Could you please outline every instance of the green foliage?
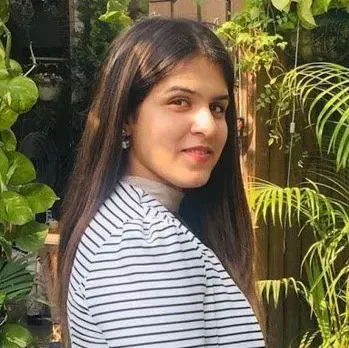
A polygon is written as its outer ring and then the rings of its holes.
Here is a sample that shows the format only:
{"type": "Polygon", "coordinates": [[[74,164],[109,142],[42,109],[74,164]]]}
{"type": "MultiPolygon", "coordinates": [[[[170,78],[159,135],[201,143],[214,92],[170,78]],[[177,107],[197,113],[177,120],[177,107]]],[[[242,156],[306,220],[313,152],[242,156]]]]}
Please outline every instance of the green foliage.
{"type": "Polygon", "coordinates": [[[20,185],[25,184],[30,182],[36,178],[36,174],[35,169],[31,161],[27,157],[20,153],[15,151],[7,152],[7,157],[9,161],[9,166],[11,170],[10,174],[10,177],[8,174],[5,183],[9,182],[8,183],[12,185],[20,185]]]}
{"type": "Polygon", "coordinates": [[[2,0],[0,4],[0,21],[4,23],[6,23],[8,21],[9,17],[9,0],[2,0]]]}
{"type": "Polygon", "coordinates": [[[0,131],[0,137],[3,143],[4,147],[5,150],[9,151],[13,151],[16,149],[17,143],[16,137],[11,129],[6,129],[2,131],[0,131]]]}
{"type": "Polygon", "coordinates": [[[30,110],[37,100],[38,96],[38,90],[34,81],[24,76],[17,76],[8,79],[4,79],[0,80],[0,97],[7,107],[11,109],[14,113],[20,114],[24,113],[30,110]]]}
{"type": "MultiPolygon", "coordinates": [[[[302,110],[305,115],[305,129],[312,129],[318,149],[310,154],[303,170],[307,173],[302,183],[291,187],[283,187],[267,182],[259,180],[253,183],[248,192],[250,206],[254,212],[257,220],[262,220],[286,229],[290,226],[299,229],[299,234],[313,232],[313,242],[306,252],[302,262],[300,273],[305,275],[305,281],[289,278],[259,281],[259,289],[268,302],[273,301],[276,307],[282,295],[286,296],[291,288],[308,303],[311,314],[316,318],[317,330],[304,334],[299,347],[314,347],[315,341],[320,342],[320,348],[345,347],[349,346],[349,261],[347,256],[349,248],[349,68],[337,64],[320,62],[302,65],[288,71],[282,66],[283,72],[270,80],[257,100],[257,110],[271,104],[275,107],[276,117],[270,120],[270,145],[277,142],[289,152],[290,148],[285,142],[284,135],[287,131],[283,125],[289,122],[291,116],[297,117],[302,110]]],[[[316,16],[326,13],[329,9],[348,7],[348,1],[303,0],[295,2],[287,0],[272,0],[274,8],[261,6],[256,22],[264,18],[264,25],[257,27],[267,36],[271,29],[269,18],[272,18],[277,30],[296,29],[298,19],[304,28],[309,29],[316,27],[316,16]]],[[[263,64],[258,50],[254,51],[254,47],[260,47],[253,40],[259,32],[252,31],[247,35],[250,45],[247,55],[242,47],[230,46],[239,49],[239,62],[246,57],[250,63],[245,65],[248,72],[258,72],[263,64]]],[[[229,25],[230,31],[226,36],[231,35],[236,45],[236,38],[243,32],[242,40],[246,40],[245,31],[249,24],[248,20],[239,28],[236,22],[229,25]]],[[[299,40],[297,44],[300,52],[312,43],[299,40]]],[[[280,67],[277,57],[269,60],[273,66],[280,67]]],[[[302,129],[293,135],[294,141],[300,140],[302,129]]],[[[276,54],[274,48],[270,45],[272,54],[276,54]]],[[[246,12],[251,19],[253,14],[246,12]]],[[[311,31],[303,29],[306,34],[311,31]]],[[[254,4],[262,2],[255,0],[254,4]]]]}
{"type": "Polygon", "coordinates": [[[103,14],[99,17],[99,19],[107,23],[120,23],[122,27],[123,26],[125,27],[131,24],[132,20],[128,15],[127,9],[129,4],[130,0],[120,0],[122,1],[114,0],[109,0],[107,4],[107,12],[103,14]]]}
{"type": "Polygon", "coordinates": [[[78,17],[83,26],[75,32],[75,44],[73,48],[72,60],[73,69],[72,88],[74,93],[73,108],[73,121],[74,133],[76,137],[75,142],[79,141],[96,82],[96,75],[110,43],[130,22],[127,13],[128,0],[123,1],[91,0],[78,0],[77,5],[78,17]],[[105,13],[106,7],[108,11],[105,13]]]}
{"type": "Polygon", "coordinates": [[[16,229],[15,236],[14,238],[17,246],[22,250],[28,252],[34,252],[40,249],[44,243],[47,233],[47,225],[39,223],[35,221],[32,221],[20,226],[16,229]]]}
{"type": "Polygon", "coordinates": [[[266,280],[259,282],[259,289],[268,302],[273,299],[275,307],[278,303],[282,289],[287,297],[288,288],[292,288],[296,293],[304,298],[310,307],[311,312],[315,317],[319,328],[312,334],[308,333],[304,336],[300,347],[309,347],[316,336],[321,337],[322,343],[320,347],[347,347],[349,342],[349,310],[348,306],[349,294],[349,261],[346,256],[349,246],[349,199],[345,202],[321,193],[317,184],[311,183],[312,187],[290,187],[282,188],[274,184],[263,182],[257,182],[251,187],[250,198],[250,203],[257,216],[267,218],[267,213],[272,215],[272,224],[276,224],[278,219],[280,225],[286,223],[290,225],[295,221],[299,224],[301,232],[309,229],[313,231],[314,240],[303,259],[302,266],[306,275],[307,283],[298,281],[293,278],[288,278],[277,280],[266,280]]]}
{"type": "Polygon", "coordinates": [[[349,0],[271,0],[272,5],[278,10],[283,12],[287,14],[292,13],[297,14],[297,16],[304,28],[309,29],[314,29],[317,25],[315,17],[323,14],[327,12],[331,9],[344,9],[349,10],[349,0]]]}
{"type": "Polygon", "coordinates": [[[319,187],[315,183],[308,179],[307,186],[299,187],[288,187],[284,188],[264,181],[258,181],[253,184],[253,188],[249,195],[250,206],[254,209],[256,216],[262,216],[265,222],[266,222],[270,212],[272,223],[275,225],[277,221],[282,225],[287,222],[289,226],[292,226],[294,219],[299,225],[304,217],[308,218],[310,224],[318,224],[324,219],[330,224],[335,224],[339,218],[341,222],[349,220],[349,210],[347,214],[342,206],[335,200],[320,193],[319,187]]]}
{"type": "Polygon", "coordinates": [[[8,348],[24,348],[32,346],[33,342],[33,338],[29,331],[25,328],[20,325],[16,324],[5,324],[2,330],[2,336],[0,341],[1,347],[8,348]]]}
{"type": "Polygon", "coordinates": [[[32,212],[30,208],[27,200],[23,196],[16,192],[12,191],[6,191],[1,193],[0,200],[0,218],[10,224],[17,225],[22,225],[32,220],[32,212]]]}
{"type": "Polygon", "coordinates": [[[35,214],[45,211],[51,207],[57,198],[53,190],[46,185],[32,182],[36,177],[35,168],[28,158],[16,150],[17,142],[14,134],[10,127],[15,123],[19,115],[31,109],[38,99],[38,91],[34,82],[24,75],[20,65],[16,62],[10,59],[11,45],[11,34],[5,24],[8,17],[8,0],[0,2],[0,27],[4,35],[0,39],[0,176],[0,326],[0,346],[10,348],[30,347],[33,343],[33,338],[28,330],[17,324],[7,323],[7,306],[9,301],[17,301],[27,298],[34,284],[34,275],[28,271],[29,257],[14,258],[12,254],[12,245],[14,244],[25,252],[34,252],[39,250],[43,245],[48,231],[48,227],[35,221],[35,214]]]}
{"type": "Polygon", "coordinates": [[[287,112],[295,97],[303,109],[307,111],[308,123],[313,126],[320,149],[328,155],[334,155],[335,157],[337,171],[343,169],[348,168],[349,164],[349,69],[343,66],[331,63],[309,63],[291,70],[277,78],[280,82],[273,81],[278,92],[278,101],[276,111],[276,117],[273,121],[274,132],[282,139],[282,135],[283,131],[280,127],[281,119],[287,116],[287,112]],[[327,138],[328,130],[330,130],[330,135],[329,139],[327,138]]]}
{"type": "Polygon", "coordinates": [[[46,185],[38,183],[31,183],[22,187],[20,193],[25,197],[28,202],[32,212],[35,213],[42,213],[48,210],[54,203],[57,198],[55,194],[51,188],[46,185]]]}
{"type": "Polygon", "coordinates": [[[32,288],[34,280],[34,274],[30,273],[27,269],[28,263],[29,262],[28,258],[23,257],[19,258],[14,258],[11,260],[7,260],[3,258],[0,259],[0,292],[3,296],[1,305],[5,304],[9,301],[18,301],[26,298],[30,292],[32,288]]]}
{"type": "Polygon", "coordinates": [[[273,33],[268,29],[273,21],[265,11],[263,1],[257,0],[249,2],[247,9],[240,14],[235,15],[228,21],[224,23],[217,29],[217,33],[226,43],[227,48],[234,53],[237,53],[239,59],[238,64],[240,68],[244,71],[258,72],[262,67],[269,71],[272,65],[279,61],[276,52],[276,48],[284,49],[286,45],[282,38],[279,34],[273,33]]]}
{"type": "Polygon", "coordinates": [[[330,347],[347,347],[349,343],[349,261],[347,256],[349,248],[349,175],[348,167],[349,157],[349,93],[349,71],[345,67],[330,63],[313,63],[301,66],[282,75],[280,83],[272,81],[278,89],[277,116],[275,122],[274,134],[280,134],[284,132],[281,126],[281,118],[287,117],[286,111],[296,99],[306,114],[308,126],[313,129],[318,147],[318,157],[312,157],[314,169],[309,165],[305,181],[300,185],[292,187],[282,187],[263,181],[258,181],[253,184],[249,192],[249,202],[257,217],[281,226],[298,224],[300,233],[312,231],[314,240],[305,254],[302,264],[302,270],[306,277],[306,283],[292,279],[272,280],[260,282],[261,290],[269,302],[272,292],[275,305],[278,302],[282,288],[291,287],[307,301],[318,325],[317,331],[304,335],[300,347],[310,347],[316,337],[321,340],[321,348],[330,347]],[[310,177],[316,177],[316,182],[310,177]]]}

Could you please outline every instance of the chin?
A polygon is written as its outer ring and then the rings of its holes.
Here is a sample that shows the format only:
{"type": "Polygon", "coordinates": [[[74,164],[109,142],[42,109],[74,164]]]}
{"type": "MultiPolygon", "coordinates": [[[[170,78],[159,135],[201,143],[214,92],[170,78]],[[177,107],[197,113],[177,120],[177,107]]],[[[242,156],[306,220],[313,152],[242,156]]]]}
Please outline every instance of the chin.
{"type": "Polygon", "coordinates": [[[178,180],[178,185],[175,185],[178,187],[182,189],[189,189],[198,188],[203,186],[208,182],[211,173],[207,174],[201,174],[192,175],[188,175],[184,180],[183,177],[178,180]]]}

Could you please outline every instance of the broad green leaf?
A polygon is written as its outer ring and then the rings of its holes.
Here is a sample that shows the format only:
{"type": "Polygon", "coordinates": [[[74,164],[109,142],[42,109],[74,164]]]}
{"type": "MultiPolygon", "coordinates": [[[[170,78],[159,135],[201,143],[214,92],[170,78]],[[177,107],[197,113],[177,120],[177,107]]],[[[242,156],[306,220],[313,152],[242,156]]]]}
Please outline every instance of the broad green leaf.
{"type": "Polygon", "coordinates": [[[314,16],[320,15],[325,13],[328,11],[330,3],[333,1],[331,0],[314,0],[312,7],[312,11],[314,16]]]}
{"type": "Polygon", "coordinates": [[[18,115],[17,113],[12,110],[6,105],[4,101],[0,99],[0,130],[4,130],[9,128],[10,127],[16,122],[18,115]]]}
{"type": "Polygon", "coordinates": [[[2,327],[1,344],[1,348],[25,348],[29,346],[29,345],[33,343],[33,338],[31,334],[27,329],[22,326],[18,324],[7,324],[2,327]]]}
{"type": "Polygon", "coordinates": [[[130,2],[130,0],[109,0],[107,4],[107,13],[113,11],[126,11],[130,2]]]}
{"type": "MultiPolygon", "coordinates": [[[[10,62],[10,66],[12,69],[12,73],[15,75],[13,76],[18,76],[22,74],[23,72],[21,65],[16,61],[11,59],[10,62]]],[[[7,79],[11,77],[6,67],[5,61],[3,60],[4,61],[0,61],[0,80],[2,80],[7,79]]]]}
{"type": "Polygon", "coordinates": [[[22,226],[16,228],[16,236],[15,243],[21,250],[29,252],[34,252],[39,250],[43,246],[48,230],[48,225],[39,223],[35,221],[32,221],[22,226]]]}
{"type": "Polygon", "coordinates": [[[16,192],[12,191],[4,191],[0,196],[0,218],[5,221],[17,225],[22,225],[34,219],[32,213],[32,212],[26,199],[21,195],[16,192]]]}
{"type": "Polygon", "coordinates": [[[36,178],[36,174],[35,169],[31,161],[27,157],[20,153],[15,151],[6,153],[9,160],[10,167],[15,166],[14,172],[10,178],[8,183],[15,185],[20,185],[28,183],[32,181],[36,178]]]}
{"type": "Polygon", "coordinates": [[[297,11],[299,19],[303,26],[307,29],[312,29],[316,27],[317,25],[314,18],[311,7],[312,5],[312,0],[299,0],[298,6],[297,7],[297,11]]]}
{"type": "Polygon", "coordinates": [[[112,11],[110,12],[100,16],[99,19],[107,23],[116,23],[121,25],[124,27],[126,27],[132,24],[132,20],[129,16],[124,13],[120,11],[112,11]]]}
{"type": "Polygon", "coordinates": [[[20,192],[27,200],[33,213],[42,213],[46,211],[51,208],[54,203],[58,198],[52,189],[48,186],[44,184],[36,183],[31,183],[26,185],[22,188],[20,192]]]}
{"type": "Polygon", "coordinates": [[[7,130],[0,131],[1,138],[7,151],[14,151],[16,148],[17,144],[17,140],[15,135],[11,129],[5,129],[7,130]]]}
{"type": "Polygon", "coordinates": [[[9,108],[15,112],[19,114],[27,112],[31,109],[36,102],[39,95],[37,87],[33,80],[27,77],[23,76],[18,76],[10,79],[0,80],[0,96],[4,101],[9,108]]]}
{"type": "MultiPolygon", "coordinates": [[[[286,9],[289,9],[290,5],[290,4],[292,0],[272,0],[272,3],[274,7],[280,11],[283,11],[286,9]]],[[[287,11],[285,11],[285,12],[289,12],[287,11]]]]}
{"type": "Polygon", "coordinates": [[[100,16],[98,19],[107,23],[115,23],[120,24],[123,26],[127,26],[131,24],[132,24],[132,20],[127,14],[127,8],[130,1],[128,0],[109,0],[107,4],[107,9],[106,13],[100,16]]]}
{"type": "Polygon", "coordinates": [[[9,162],[8,158],[3,150],[0,147],[0,172],[1,178],[4,182],[5,181],[6,176],[8,172],[9,166],[9,162]]]}
{"type": "Polygon", "coordinates": [[[1,0],[0,3],[0,21],[3,21],[1,22],[6,23],[8,21],[9,17],[9,0],[1,0]]]}

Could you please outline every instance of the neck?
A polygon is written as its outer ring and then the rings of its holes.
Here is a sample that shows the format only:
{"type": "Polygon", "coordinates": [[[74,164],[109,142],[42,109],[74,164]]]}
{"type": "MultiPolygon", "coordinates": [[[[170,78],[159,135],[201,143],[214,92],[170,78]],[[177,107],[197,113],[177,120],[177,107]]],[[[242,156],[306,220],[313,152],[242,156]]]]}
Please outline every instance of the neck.
{"type": "Polygon", "coordinates": [[[152,196],[169,210],[173,212],[178,212],[180,204],[184,195],[183,192],[168,185],[160,182],[148,179],[141,177],[129,175],[125,175],[121,180],[132,185],[140,188],[152,196]]]}

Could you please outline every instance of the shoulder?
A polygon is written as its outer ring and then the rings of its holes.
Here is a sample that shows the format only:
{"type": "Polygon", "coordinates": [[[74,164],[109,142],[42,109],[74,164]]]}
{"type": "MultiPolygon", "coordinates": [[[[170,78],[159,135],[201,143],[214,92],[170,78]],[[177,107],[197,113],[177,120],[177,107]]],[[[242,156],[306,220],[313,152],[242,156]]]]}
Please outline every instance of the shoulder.
{"type": "Polygon", "coordinates": [[[110,236],[94,256],[89,268],[89,272],[85,283],[86,297],[92,305],[96,305],[96,301],[105,300],[109,302],[111,294],[122,296],[126,293],[130,296],[138,296],[140,291],[146,293],[157,290],[161,292],[168,286],[173,286],[176,290],[186,286],[203,288],[205,284],[205,266],[204,261],[192,234],[187,234],[178,229],[174,222],[162,220],[153,216],[150,220],[148,216],[141,220],[125,222],[122,230],[110,236]]]}
{"type": "Polygon", "coordinates": [[[112,193],[102,204],[95,215],[91,220],[85,232],[82,237],[79,247],[86,247],[86,251],[93,255],[97,253],[99,250],[110,237],[120,235],[121,231],[127,228],[129,222],[133,222],[139,225],[143,220],[146,215],[144,207],[142,204],[142,192],[136,188],[123,184],[119,184],[113,191],[112,193]]]}
{"type": "Polygon", "coordinates": [[[101,249],[110,244],[119,245],[120,243],[133,245],[137,246],[141,240],[146,243],[155,243],[159,240],[157,235],[161,233],[162,239],[166,238],[172,234],[176,228],[174,216],[169,212],[152,197],[140,189],[126,183],[119,183],[108,199],[104,201],[96,214],[90,222],[82,238],[81,245],[87,245],[93,254],[97,254],[101,249]]]}
{"type": "MultiPolygon", "coordinates": [[[[85,278],[95,272],[108,272],[110,268],[125,267],[129,264],[143,262],[150,264],[155,258],[159,261],[154,264],[159,265],[165,261],[188,258],[188,254],[197,254],[198,246],[192,233],[180,227],[178,221],[170,212],[142,190],[130,185],[121,183],[101,206],[97,213],[90,222],[79,244],[76,256],[75,264],[80,274],[85,278]]],[[[201,256],[194,255],[198,260],[201,256]]]]}
{"type": "Polygon", "coordinates": [[[142,197],[142,192],[128,185],[119,184],[112,192],[110,196],[102,203],[97,212],[92,218],[82,236],[77,249],[73,266],[72,271],[73,276],[81,282],[85,279],[96,256],[104,246],[107,241],[114,236],[120,235],[129,221],[141,221],[145,215],[144,208],[141,203],[142,197]]]}

